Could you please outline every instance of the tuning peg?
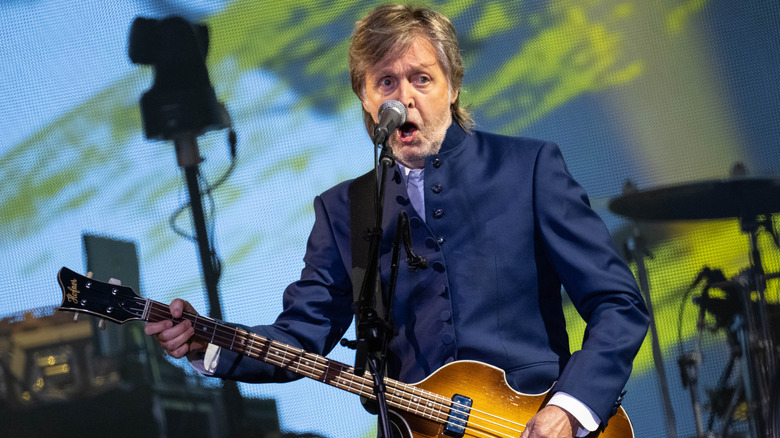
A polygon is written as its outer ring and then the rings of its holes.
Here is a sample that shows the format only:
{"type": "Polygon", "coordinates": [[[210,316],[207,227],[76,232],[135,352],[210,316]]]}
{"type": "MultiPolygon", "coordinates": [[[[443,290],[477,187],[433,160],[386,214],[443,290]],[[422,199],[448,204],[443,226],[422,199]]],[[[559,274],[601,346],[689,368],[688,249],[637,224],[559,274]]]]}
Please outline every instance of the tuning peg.
{"type": "Polygon", "coordinates": [[[98,323],[98,328],[102,330],[105,330],[106,326],[106,320],[104,319],[100,319],[100,320],[98,323]]]}

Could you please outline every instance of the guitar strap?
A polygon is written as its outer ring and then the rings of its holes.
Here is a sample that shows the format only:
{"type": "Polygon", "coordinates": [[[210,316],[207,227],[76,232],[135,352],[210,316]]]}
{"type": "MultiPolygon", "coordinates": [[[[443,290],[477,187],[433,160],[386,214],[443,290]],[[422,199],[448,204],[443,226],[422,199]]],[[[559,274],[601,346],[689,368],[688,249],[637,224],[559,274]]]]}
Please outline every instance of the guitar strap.
{"type": "MultiPolygon", "coordinates": [[[[353,180],[349,187],[351,243],[353,302],[353,310],[357,323],[357,308],[360,292],[365,278],[369,260],[369,251],[370,247],[369,232],[375,225],[374,202],[377,184],[375,174],[373,170],[353,180]]],[[[376,309],[380,316],[384,314],[384,298],[375,296],[376,309]]]]}
{"type": "MultiPolygon", "coordinates": [[[[361,290],[368,266],[370,245],[369,232],[375,225],[375,211],[374,206],[375,194],[377,190],[376,174],[373,170],[353,180],[349,187],[351,244],[353,301],[353,310],[356,324],[358,324],[358,303],[361,290]]],[[[365,410],[372,414],[377,414],[378,409],[375,401],[361,396],[360,400],[365,410]]],[[[384,298],[377,295],[374,300],[376,308],[380,315],[384,315],[384,298]]]]}

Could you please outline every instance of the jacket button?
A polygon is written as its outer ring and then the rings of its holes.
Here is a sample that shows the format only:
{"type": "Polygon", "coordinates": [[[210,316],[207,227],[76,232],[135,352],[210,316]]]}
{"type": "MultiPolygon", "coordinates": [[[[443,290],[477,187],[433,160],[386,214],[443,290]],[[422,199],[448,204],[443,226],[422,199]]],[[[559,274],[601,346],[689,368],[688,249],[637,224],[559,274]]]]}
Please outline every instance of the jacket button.
{"type": "Polygon", "coordinates": [[[442,165],[442,161],[438,158],[434,158],[432,161],[432,165],[436,168],[438,168],[442,165]]]}
{"type": "Polygon", "coordinates": [[[449,320],[451,316],[451,312],[447,310],[444,310],[440,312],[440,319],[443,321],[447,321],[449,320]]]}
{"type": "Polygon", "coordinates": [[[422,225],[422,221],[420,218],[416,217],[412,217],[411,219],[410,217],[410,224],[412,228],[418,228],[422,225]]]}
{"type": "Polygon", "coordinates": [[[437,272],[444,272],[445,270],[445,264],[440,261],[434,261],[432,264],[432,268],[437,272]]]}
{"type": "Polygon", "coordinates": [[[449,344],[453,342],[454,338],[454,336],[450,333],[446,333],[442,335],[442,342],[445,344],[449,344]]]}
{"type": "Polygon", "coordinates": [[[438,219],[439,218],[443,217],[444,213],[444,210],[440,209],[435,209],[433,212],[433,217],[438,219]]]}
{"type": "Polygon", "coordinates": [[[434,184],[432,187],[432,191],[436,194],[438,194],[442,192],[443,188],[441,184],[434,184]]]}

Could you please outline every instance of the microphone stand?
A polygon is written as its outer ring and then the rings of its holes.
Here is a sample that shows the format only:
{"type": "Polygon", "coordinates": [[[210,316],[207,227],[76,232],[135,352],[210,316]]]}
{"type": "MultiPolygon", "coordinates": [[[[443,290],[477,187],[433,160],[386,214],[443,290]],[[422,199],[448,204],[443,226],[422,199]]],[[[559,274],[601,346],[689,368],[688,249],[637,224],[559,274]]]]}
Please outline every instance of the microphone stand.
{"type": "MultiPolygon", "coordinates": [[[[379,251],[383,232],[382,227],[384,199],[388,169],[395,165],[391,149],[384,144],[380,158],[376,158],[379,142],[375,140],[375,171],[377,179],[377,191],[375,195],[375,225],[369,234],[370,243],[368,265],[357,303],[357,337],[355,345],[356,355],[354,371],[359,377],[364,374],[367,364],[373,376],[374,384],[373,390],[376,397],[378,410],[378,438],[391,438],[389,418],[385,395],[384,374],[387,344],[393,331],[388,319],[380,317],[380,309],[384,309],[385,315],[389,315],[391,302],[383,299],[381,280],[380,276],[379,251]]],[[[392,284],[394,289],[397,273],[397,261],[393,260],[392,284]]],[[[399,235],[397,235],[394,247],[394,259],[399,252],[395,249],[399,235]]]]}

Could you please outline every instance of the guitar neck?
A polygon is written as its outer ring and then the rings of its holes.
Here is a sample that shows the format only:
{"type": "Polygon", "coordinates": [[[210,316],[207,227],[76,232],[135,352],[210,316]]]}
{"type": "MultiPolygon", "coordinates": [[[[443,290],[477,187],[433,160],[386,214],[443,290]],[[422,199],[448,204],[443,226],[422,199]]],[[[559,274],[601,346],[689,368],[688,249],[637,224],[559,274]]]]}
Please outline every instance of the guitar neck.
{"type": "MultiPolygon", "coordinates": [[[[170,320],[176,324],[186,320],[190,321],[195,331],[194,338],[199,341],[213,344],[220,347],[261,361],[363,397],[375,399],[372,378],[354,375],[354,368],[346,365],[283,343],[275,341],[244,329],[225,324],[210,318],[185,312],[180,319],[173,318],[167,305],[149,300],[148,309],[142,319],[151,322],[170,320]]],[[[442,396],[393,379],[385,378],[386,400],[390,407],[416,414],[424,418],[437,421],[446,421],[452,404],[451,400],[442,396]]]]}
{"type": "MultiPolygon", "coordinates": [[[[131,320],[154,322],[169,320],[177,324],[189,319],[194,329],[194,339],[200,342],[213,344],[224,349],[261,361],[291,372],[367,398],[375,398],[373,391],[373,378],[355,375],[352,367],[277,341],[272,340],[242,328],[229,325],[211,318],[185,312],[181,318],[173,318],[168,306],[159,302],[139,297],[131,288],[96,281],[63,267],[58,274],[58,280],[64,297],[59,310],[87,313],[98,316],[121,324],[131,320]]],[[[386,399],[388,406],[429,419],[439,421],[445,420],[452,404],[448,398],[392,379],[384,379],[386,399]]]]}
{"type": "Polygon", "coordinates": [[[211,318],[185,312],[180,319],[173,318],[167,306],[158,302],[150,301],[150,310],[144,320],[151,322],[170,320],[176,324],[189,319],[195,331],[194,337],[197,341],[214,344],[219,347],[275,366],[302,376],[307,377],[361,396],[373,397],[373,381],[369,378],[355,375],[353,368],[341,363],[265,337],[231,325],[225,324],[211,318]]]}
{"type": "MultiPolygon", "coordinates": [[[[193,340],[215,345],[238,354],[252,358],[291,372],[367,398],[375,398],[373,378],[355,375],[352,367],[265,337],[242,328],[196,314],[184,313],[181,318],[173,318],[167,305],[140,297],[129,287],[99,282],[63,267],[57,275],[63,296],[59,310],[90,314],[121,324],[133,320],[156,322],[170,320],[174,325],[189,320],[194,328],[193,340]]],[[[412,414],[404,419],[426,431],[418,436],[433,436],[434,429],[444,428],[444,433],[458,436],[503,438],[518,435],[525,428],[524,423],[540,408],[544,394],[530,396],[518,393],[507,386],[503,372],[487,365],[469,362],[457,362],[443,367],[418,384],[408,384],[392,379],[384,379],[386,401],[389,407],[412,414]],[[463,384],[462,392],[453,393],[452,383],[463,384]],[[481,405],[480,409],[472,409],[472,403],[481,405]],[[497,412],[491,414],[486,407],[497,412]],[[432,421],[420,423],[420,419],[432,421]]],[[[609,431],[618,430],[613,434],[599,434],[605,438],[634,436],[631,425],[621,408],[617,417],[611,421],[609,431]],[[614,423],[622,421],[622,427],[615,428],[614,423]]]]}

